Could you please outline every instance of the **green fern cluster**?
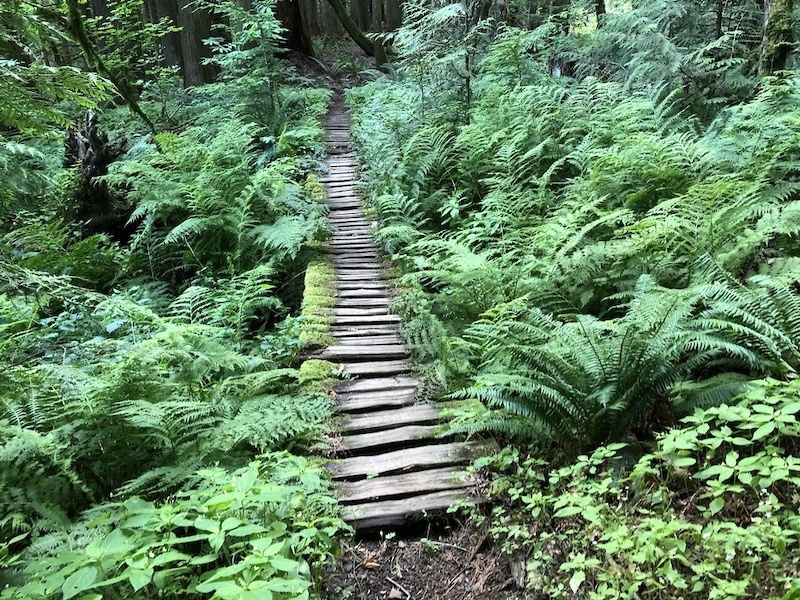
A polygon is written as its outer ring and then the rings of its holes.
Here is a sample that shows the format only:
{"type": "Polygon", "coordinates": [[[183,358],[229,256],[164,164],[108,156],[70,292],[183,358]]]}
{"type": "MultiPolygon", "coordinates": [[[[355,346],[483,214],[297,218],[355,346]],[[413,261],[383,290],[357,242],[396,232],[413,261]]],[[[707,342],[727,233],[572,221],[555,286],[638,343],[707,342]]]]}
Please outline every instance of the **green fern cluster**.
{"type": "MultiPolygon", "coordinates": [[[[669,420],[668,399],[681,411],[730,399],[751,376],[784,375],[797,369],[795,345],[800,219],[800,129],[795,115],[800,107],[800,78],[764,79],[754,95],[747,86],[753,40],[732,31],[710,40],[711,21],[694,21],[677,2],[665,1],[607,15],[602,27],[564,39],[549,25],[533,31],[480,24],[481,36],[460,39],[453,55],[471,56],[470,70],[448,78],[425,70],[407,53],[398,72],[349,93],[367,188],[382,226],[377,236],[403,269],[408,295],[399,305],[408,318],[408,338],[420,357],[431,362],[439,380],[459,387],[466,369],[475,379],[455,396],[483,400],[492,408],[477,422],[462,424],[470,432],[484,427],[549,435],[574,446],[622,438],[634,429],[646,435],[659,418],[669,420]],[[573,63],[574,78],[549,76],[553,57],[573,63]],[[465,361],[441,368],[453,347],[469,348],[465,361]],[[469,108],[464,112],[463,80],[469,77],[469,108]],[[617,62],[600,59],[612,52],[617,62]]],[[[457,8],[418,7],[416,15],[396,37],[400,51],[429,43],[459,15],[457,8]]],[[[752,28],[751,15],[741,14],[742,27],[752,28]]]]}

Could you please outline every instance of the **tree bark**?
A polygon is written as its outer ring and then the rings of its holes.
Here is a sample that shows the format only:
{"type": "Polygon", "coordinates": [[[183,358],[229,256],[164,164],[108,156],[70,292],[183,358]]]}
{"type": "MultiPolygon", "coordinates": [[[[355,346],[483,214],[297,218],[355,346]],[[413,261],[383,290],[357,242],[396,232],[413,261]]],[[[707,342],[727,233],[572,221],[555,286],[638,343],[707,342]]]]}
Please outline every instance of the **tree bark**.
{"type": "Polygon", "coordinates": [[[350,14],[357,27],[362,31],[368,31],[370,26],[370,4],[369,0],[350,0],[350,14]]]}
{"type": "Polygon", "coordinates": [[[279,20],[286,31],[285,45],[290,49],[300,52],[309,56],[313,56],[313,50],[307,21],[303,17],[300,5],[300,0],[279,0],[276,4],[274,9],[276,18],[279,20]]]}
{"type": "MultiPolygon", "coordinates": [[[[159,40],[164,66],[177,66],[182,68],[182,56],[181,35],[179,31],[174,31],[162,36],[159,40]]],[[[160,21],[165,19],[169,21],[170,25],[177,27],[179,22],[178,9],[176,0],[147,0],[151,10],[149,11],[156,21],[160,21]]]]}
{"type": "Polygon", "coordinates": [[[180,32],[184,85],[188,87],[201,85],[212,82],[216,75],[213,65],[204,65],[202,60],[211,56],[210,50],[201,41],[211,36],[211,21],[209,13],[202,9],[195,9],[190,5],[185,4],[183,0],[178,0],[180,32]]]}
{"type": "Polygon", "coordinates": [[[371,56],[375,56],[376,44],[365,35],[363,31],[359,28],[350,16],[344,6],[341,0],[327,0],[334,11],[348,34],[364,52],[371,56]]]}
{"type": "Polygon", "coordinates": [[[302,4],[302,12],[306,18],[309,31],[312,37],[323,33],[319,11],[319,6],[317,0],[300,0],[302,4]]]}
{"type": "Polygon", "coordinates": [[[765,76],[772,75],[785,69],[786,64],[793,42],[792,22],[793,6],[794,0],[768,0],[764,3],[765,9],[765,24],[763,33],[759,66],[759,76],[765,76]]]}
{"type": "Polygon", "coordinates": [[[402,0],[386,0],[386,29],[389,31],[396,31],[402,24],[402,0]]]}
{"type": "Polygon", "coordinates": [[[384,19],[383,0],[372,0],[371,13],[371,32],[384,32],[384,19]]]}
{"type": "Polygon", "coordinates": [[[606,13],[606,9],[605,0],[595,0],[595,12],[597,23],[597,27],[599,28],[606,13]]]}

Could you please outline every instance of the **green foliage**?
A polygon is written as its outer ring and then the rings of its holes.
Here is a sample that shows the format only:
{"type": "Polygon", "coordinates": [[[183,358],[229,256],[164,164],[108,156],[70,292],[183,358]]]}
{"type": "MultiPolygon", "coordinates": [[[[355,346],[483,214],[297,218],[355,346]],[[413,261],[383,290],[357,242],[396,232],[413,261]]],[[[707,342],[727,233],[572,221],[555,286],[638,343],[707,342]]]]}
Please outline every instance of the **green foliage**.
{"type": "Polygon", "coordinates": [[[160,51],[159,38],[181,30],[166,17],[157,22],[152,22],[144,18],[145,11],[144,0],[109,0],[104,4],[107,14],[87,19],[85,25],[88,34],[99,48],[105,67],[132,87],[139,87],[146,81],[156,82],[171,70],[162,66],[164,59],[160,51]]]}
{"type": "Polygon", "coordinates": [[[523,456],[517,449],[508,449],[479,463],[496,467],[504,474],[492,484],[498,499],[504,501],[486,517],[486,524],[505,551],[526,557],[526,586],[531,593],[566,598],[737,598],[742,597],[789,598],[796,584],[798,554],[800,550],[800,525],[795,508],[800,485],[797,438],[800,427],[800,386],[796,379],[785,382],[766,380],[753,382],[736,402],[697,412],[660,438],[654,450],[630,465],[630,451],[622,443],[604,446],[557,469],[539,458],[523,456]]]}
{"type": "MultiPolygon", "coordinates": [[[[507,28],[472,45],[471,107],[465,119],[452,117],[464,105],[452,95],[456,78],[416,70],[411,55],[398,73],[348,93],[373,207],[382,224],[376,235],[404,271],[403,282],[410,291],[398,305],[408,320],[407,337],[418,357],[429,362],[435,378],[462,398],[481,399],[490,408],[460,420],[459,429],[545,435],[573,448],[626,437],[631,430],[646,437],[662,418],[670,419],[669,399],[682,411],[729,400],[749,378],[765,374],[784,375],[796,369],[796,304],[799,167],[797,139],[798,79],[764,80],[757,94],[738,106],[710,106],[676,83],[682,69],[694,69],[684,50],[708,33],[709,22],[688,26],[689,15],[675,3],[656,3],[610,14],[599,30],[577,36],[576,47],[625,55],[641,72],[576,69],[577,79],[545,75],[547,52],[569,57],[567,41],[553,42],[551,28],[528,32],[507,28]],[[656,43],[666,22],[677,29],[660,48],[656,43]],[[670,67],[659,52],[674,53],[670,67]],[[634,23],[650,23],[633,35],[634,23]],[[660,64],[670,72],[652,72],[660,64]]],[[[400,51],[405,43],[429,44],[461,9],[452,7],[422,14],[397,36],[400,51]]],[[[726,65],[718,45],[695,56],[716,56],[720,89],[704,90],[715,99],[742,92],[733,83],[738,58],[726,65]]]]}
{"type": "Polygon", "coordinates": [[[130,196],[137,204],[130,220],[140,226],[133,247],[144,268],[157,277],[173,279],[176,283],[196,274],[214,275],[228,269],[238,274],[271,260],[281,261],[295,258],[304,242],[323,232],[322,205],[307,198],[300,187],[290,179],[297,174],[295,162],[288,156],[259,166],[260,156],[265,150],[259,141],[259,127],[239,119],[231,119],[216,131],[200,126],[191,128],[180,134],[159,134],[156,139],[157,146],[143,142],[131,149],[126,160],[115,163],[106,179],[113,186],[130,189],[130,196]]]}
{"type": "Polygon", "coordinates": [[[309,461],[283,453],[270,453],[232,473],[219,467],[197,471],[190,486],[166,502],[157,504],[137,497],[93,507],[69,532],[45,539],[28,550],[27,583],[3,590],[2,598],[141,598],[212,594],[217,598],[307,598],[319,581],[322,568],[336,555],[335,535],[346,527],[335,515],[336,501],[320,468],[309,461]]]}

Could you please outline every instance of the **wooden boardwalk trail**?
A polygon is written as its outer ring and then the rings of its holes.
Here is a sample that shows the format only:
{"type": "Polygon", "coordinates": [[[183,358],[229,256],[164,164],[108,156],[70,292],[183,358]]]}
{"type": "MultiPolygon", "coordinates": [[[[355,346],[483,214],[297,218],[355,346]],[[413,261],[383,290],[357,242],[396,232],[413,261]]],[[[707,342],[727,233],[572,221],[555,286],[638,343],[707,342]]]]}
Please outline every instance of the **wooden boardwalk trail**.
{"type": "Polygon", "coordinates": [[[334,231],[329,247],[337,278],[337,303],[333,311],[332,335],[337,343],[313,356],[342,365],[342,373],[352,377],[336,388],[337,410],[343,417],[340,427],[341,445],[330,468],[339,487],[345,519],[359,529],[400,525],[429,511],[443,510],[462,501],[476,501],[470,490],[472,482],[462,474],[465,466],[475,457],[487,451],[487,446],[479,443],[450,442],[434,437],[440,423],[439,411],[432,404],[416,403],[415,392],[419,382],[412,376],[409,355],[399,334],[399,317],[390,313],[390,285],[385,275],[355,188],[355,167],[349,145],[349,119],[342,110],[333,109],[327,120],[328,173],[322,178],[326,188],[330,222],[334,231]]]}

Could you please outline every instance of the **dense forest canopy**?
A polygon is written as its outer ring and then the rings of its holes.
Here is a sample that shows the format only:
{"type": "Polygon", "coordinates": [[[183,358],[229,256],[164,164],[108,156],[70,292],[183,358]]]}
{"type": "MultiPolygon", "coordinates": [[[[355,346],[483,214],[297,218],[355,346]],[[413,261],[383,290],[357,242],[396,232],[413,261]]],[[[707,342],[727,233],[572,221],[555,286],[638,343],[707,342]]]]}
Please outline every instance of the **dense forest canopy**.
{"type": "Polygon", "coordinates": [[[379,222],[374,237],[395,265],[405,337],[433,396],[456,418],[445,436],[494,436],[505,449],[473,466],[490,478],[488,507],[469,509],[469,526],[484,530],[496,549],[525,565],[519,597],[654,598],[800,598],[800,384],[800,78],[797,73],[798,20],[793,0],[486,1],[312,0],[5,0],[0,8],[0,571],[3,598],[302,598],[322,596],[322,568],[333,563],[347,527],[338,517],[336,494],[317,455],[332,410],[320,381],[334,375],[328,365],[301,361],[309,348],[325,343],[314,317],[302,308],[328,282],[314,263],[329,231],[319,178],[324,152],[320,122],[338,79],[356,84],[347,91],[367,205],[379,222]],[[346,32],[362,54],[336,40],[346,32]]]}

